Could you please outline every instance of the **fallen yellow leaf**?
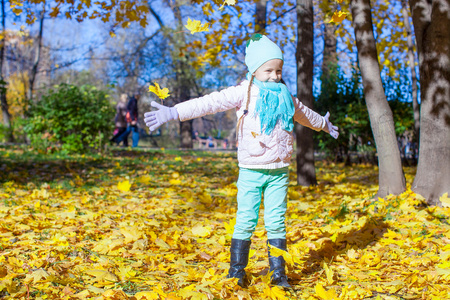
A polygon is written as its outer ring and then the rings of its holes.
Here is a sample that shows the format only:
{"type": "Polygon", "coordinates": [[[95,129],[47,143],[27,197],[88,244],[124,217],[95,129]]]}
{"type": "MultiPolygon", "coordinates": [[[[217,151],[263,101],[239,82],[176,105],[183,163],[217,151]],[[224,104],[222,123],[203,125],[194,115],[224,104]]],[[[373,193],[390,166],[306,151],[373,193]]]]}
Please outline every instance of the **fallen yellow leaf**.
{"type": "Polygon", "coordinates": [[[196,225],[198,226],[193,227],[191,231],[193,235],[200,237],[206,237],[210,235],[212,230],[211,229],[209,226],[196,225]]]}
{"type": "Polygon", "coordinates": [[[129,191],[131,187],[131,183],[127,180],[121,182],[119,182],[117,186],[117,187],[120,191],[127,192],[129,191]]]}
{"type": "Polygon", "coordinates": [[[139,292],[134,295],[134,297],[138,300],[155,300],[160,299],[158,293],[154,292],[146,291],[142,292],[139,292]]]}
{"type": "Polygon", "coordinates": [[[117,282],[117,277],[113,274],[105,270],[93,269],[95,270],[86,270],[84,273],[95,277],[95,281],[100,282],[106,282],[108,283],[117,282]]]}
{"type": "Polygon", "coordinates": [[[125,239],[125,243],[128,243],[136,241],[140,239],[142,235],[142,233],[140,229],[135,227],[122,227],[121,229],[120,227],[120,232],[124,235],[125,239]]]}
{"type": "Polygon", "coordinates": [[[448,193],[444,193],[439,199],[443,206],[444,207],[450,207],[450,198],[448,197],[448,193]]]}
{"type": "Polygon", "coordinates": [[[320,283],[317,283],[315,287],[315,291],[317,296],[324,300],[331,300],[338,299],[338,297],[334,289],[326,290],[324,288],[320,283]]]}

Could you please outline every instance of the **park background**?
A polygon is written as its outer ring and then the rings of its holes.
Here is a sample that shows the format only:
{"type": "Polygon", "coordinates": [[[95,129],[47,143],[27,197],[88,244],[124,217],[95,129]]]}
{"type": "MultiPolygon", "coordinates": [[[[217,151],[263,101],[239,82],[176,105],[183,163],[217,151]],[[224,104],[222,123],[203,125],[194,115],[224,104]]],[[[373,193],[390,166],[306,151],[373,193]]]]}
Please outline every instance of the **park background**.
{"type": "Polygon", "coordinates": [[[449,1],[320,1],[151,1],[146,2],[126,1],[116,2],[64,1],[43,3],[38,1],[2,1],[2,33],[0,59],[2,122],[1,129],[0,226],[0,296],[6,299],[326,299],[449,299],[450,255],[448,228],[450,175],[449,1]],[[294,291],[284,291],[270,285],[263,226],[257,228],[249,268],[253,284],[243,291],[225,278],[234,215],[237,172],[234,141],[236,120],[234,110],[188,122],[172,122],[151,135],[141,121],[152,100],[170,105],[239,83],[245,76],[244,54],[245,42],[254,33],[265,33],[282,47],[286,56],[283,77],[290,91],[308,106],[323,114],[330,110],[332,122],[340,127],[340,137],[336,142],[322,133],[315,134],[299,125],[295,129],[297,143],[291,170],[288,219],[290,253],[284,253],[294,291]],[[108,144],[114,128],[114,107],[121,93],[131,95],[140,91],[140,146],[135,149],[119,149],[108,144]],[[201,149],[193,131],[218,141],[217,148],[201,149]],[[148,89],[157,84],[169,90],[170,96],[161,100],[148,89]],[[218,151],[225,139],[229,141],[226,151],[218,151]]]}

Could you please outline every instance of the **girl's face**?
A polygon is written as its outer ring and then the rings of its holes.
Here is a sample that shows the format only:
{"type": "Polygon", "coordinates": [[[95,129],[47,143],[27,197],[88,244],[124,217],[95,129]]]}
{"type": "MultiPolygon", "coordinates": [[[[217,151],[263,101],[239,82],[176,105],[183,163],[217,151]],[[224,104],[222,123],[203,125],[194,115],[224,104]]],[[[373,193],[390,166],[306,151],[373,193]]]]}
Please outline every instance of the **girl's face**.
{"type": "Polygon", "coordinates": [[[283,62],[281,59],[273,59],[266,62],[257,69],[254,73],[255,78],[262,82],[277,82],[277,83],[281,80],[282,76],[282,72],[283,62]]]}

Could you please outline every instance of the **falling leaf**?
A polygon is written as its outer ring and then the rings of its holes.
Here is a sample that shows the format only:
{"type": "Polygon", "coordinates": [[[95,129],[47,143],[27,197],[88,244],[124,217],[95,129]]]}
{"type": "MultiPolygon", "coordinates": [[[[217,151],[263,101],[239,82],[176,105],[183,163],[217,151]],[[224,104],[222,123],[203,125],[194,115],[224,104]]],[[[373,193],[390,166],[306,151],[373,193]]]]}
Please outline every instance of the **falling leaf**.
{"type": "Polygon", "coordinates": [[[342,22],[346,17],[348,14],[347,12],[337,11],[339,12],[334,12],[334,13],[331,19],[328,23],[329,23],[333,22],[337,24],[342,22]]]}
{"type": "Polygon", "coordinates": [[[190,32],[192,34],[199,32],[209,31],[209,23],[207,23],[201,24],[201,21],[197,20],[191,20],[189,17],[187,23],[185,26],[190,32]]]}
{"type": "Polygon", "coordinates": [[[255,132],[252,131],[251,133],[254,138],[257,138],[255,137],[259,136],[259,134],[255,132]]]}
{"type": "Polygon", "coordinates": [[[165,88],[161,89],[158,83],[154,83],[156,84],[153,86],[150,85],[149,88],[149,92],[152,92],[156,94],[160,99],[164,99],[170,96],[168,88],[165,88]]]}

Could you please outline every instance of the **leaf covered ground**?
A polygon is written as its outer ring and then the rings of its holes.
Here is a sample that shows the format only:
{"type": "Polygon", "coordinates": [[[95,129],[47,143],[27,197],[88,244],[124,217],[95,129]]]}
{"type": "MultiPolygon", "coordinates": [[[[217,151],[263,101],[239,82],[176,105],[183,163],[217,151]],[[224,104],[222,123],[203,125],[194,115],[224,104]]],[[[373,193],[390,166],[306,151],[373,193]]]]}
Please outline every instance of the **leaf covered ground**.
{"type": "MultiPolygon", "coordinates": [[[[236,209],[236,182],[238,171],[235,155],[203,152],[147,151],[118,151],[107,157],[79,156],[65,157],[37,155],[18,149],[4,149],[0,150],[0,298],[5,299],[437,299],[450,299],[450,208],[428,208],[423,200],[409,190],[400,196],[383,199],[371,199],[377,190],[377,168],[369,165],[345,166],[323,162],[317,162],[318,186],[309,188],[296,186],[294,163],[292,167],[287,218],[288,240],[288,253],[283,253],[288,263],[288,275],[294,291],[284,291],[270,285],[262,206],[259,224],[253,238],[248,269],[250,284],[246,290],[238,287],[233,279],[226,279],[229,262],[229,248],[236,209]]],[[[411,184],[414,170],[406,168],[407,183],[411,184]]]]}

